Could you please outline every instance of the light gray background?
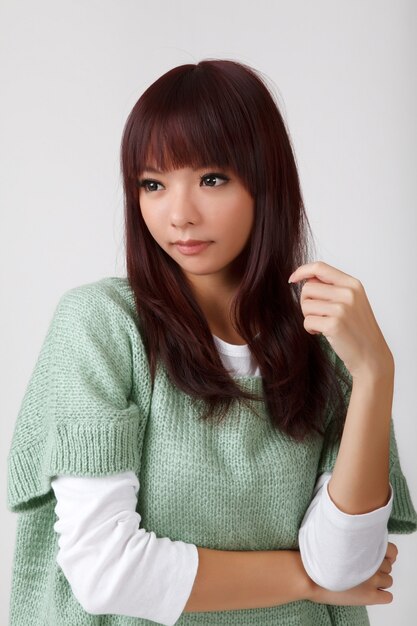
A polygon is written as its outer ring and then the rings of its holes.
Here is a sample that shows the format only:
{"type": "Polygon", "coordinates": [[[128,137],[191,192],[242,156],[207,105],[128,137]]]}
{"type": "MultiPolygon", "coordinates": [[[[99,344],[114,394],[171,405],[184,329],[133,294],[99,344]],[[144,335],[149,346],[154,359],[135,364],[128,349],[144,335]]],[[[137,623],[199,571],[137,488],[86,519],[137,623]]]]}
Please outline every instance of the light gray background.
{"type": "MultiPolygon", "coordinates": [[[[320,259],[360,279],[396,362],[394,414],[401,461],[415,505],[417,501],[416,443],[417,303],[414,272],[417,268],[416,158],[417,154],[416,3],[412,0],[352,0],[227,2],[103,0],[54,1],[4,0],[0,3],[1,157],[1,356],[1,538],[0,623],[6,624],[16,517],[6,510],[6,459],[16,415],[58,299],[69,288],[105,277],[124,274],[122,189],[119,168],[119,147],[123,125],[132,107],[145,88],[171,67],[208,58],[225,58],[242,61],[265,73],[276,95],[293,139],[307,211],[315,234],[320,259]]],[[[390,536],[400,550],[394,569],[393,604],[369,608],[372,625],[414,624],[416,536],[390,536]]]]}

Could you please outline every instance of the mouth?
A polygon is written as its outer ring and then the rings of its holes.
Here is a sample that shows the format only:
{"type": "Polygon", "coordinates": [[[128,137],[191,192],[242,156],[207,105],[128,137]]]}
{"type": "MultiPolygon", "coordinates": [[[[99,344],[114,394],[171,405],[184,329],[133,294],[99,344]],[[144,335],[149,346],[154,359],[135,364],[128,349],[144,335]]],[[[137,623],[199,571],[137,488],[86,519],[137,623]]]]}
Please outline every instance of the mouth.
{"type": "Polygon", "coordinates": [[[175,242],[176,247],[182,254],[189,255],[196,254],[203,251],[213,242],[209,241],[203,241],[197,242],[190,240],[186,242],[175,242]]]}
{"type": "Polygon", "coordinates": [[[173,243],[183,246],[191,245],[192,246],[201,244],[205,243],[209,243],[209,241],[203,240],[197,240],[190,239],[186,240],[178,240],[173,243]]]}

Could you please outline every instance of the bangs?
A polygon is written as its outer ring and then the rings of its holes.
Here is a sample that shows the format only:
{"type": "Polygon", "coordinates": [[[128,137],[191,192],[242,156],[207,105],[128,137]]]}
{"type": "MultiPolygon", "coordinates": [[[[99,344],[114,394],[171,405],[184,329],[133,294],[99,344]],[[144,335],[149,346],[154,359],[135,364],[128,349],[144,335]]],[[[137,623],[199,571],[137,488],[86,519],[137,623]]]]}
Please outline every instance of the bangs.
{"type": "Polygon", "coordinates": [[[254,181],[253,132],[249,114],[243,100],[230,83],[198,67],[190,66],[193,70],[178,76],[164,75],[147,89],[132,112],[133,117],[129,135],[130,151],[132,161],[129,169],[132,176],[138,176],[148,165],[164,171],[169,171],[184,167],[201,168],[211,164],[230,169],[240,177],[251,193],[249,181],[254,181]]]}
{"type": "Polygon", "coordinates": [[[163,171],[168,171],[185,167],[200,168],[208,164],[235,169],[233,156],[228,155],[224,147],[216,143],[216,138],[207,128],[205,132],[197,127],[198,122],[189,118],[177,119],[173,120],[169,115],[162,121],[156,121],[151,131],[148,143],[143,143],[138,152],[137,171],[141,171],[149,165],[163,171]]]}

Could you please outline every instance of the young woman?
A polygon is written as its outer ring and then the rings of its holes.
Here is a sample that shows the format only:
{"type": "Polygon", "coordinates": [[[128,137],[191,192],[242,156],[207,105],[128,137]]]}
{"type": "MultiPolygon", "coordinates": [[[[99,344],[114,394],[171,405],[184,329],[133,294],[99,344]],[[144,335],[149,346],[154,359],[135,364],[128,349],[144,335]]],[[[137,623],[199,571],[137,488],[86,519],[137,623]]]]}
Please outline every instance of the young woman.
{"type": "Polygon", "coordinates": [[[378,326],[361,281],[326,263],[313,260],[295,160],[283,119],[262,75],[244,64],[228,60],[206,60],[173,68],[153,83],[133,107],[123,133],[121,159],[125,197],[127,277],[108,277],[70,289],[60,297],[20,409],[8,460],[8,502],[10,510],[19,513],[10,608],[12,626],[129,626],[135,624],[265,625],[369,625],[366,605],[391,603],[391,571],[398,552],[387,533],[411,533],[417,529],[417,517],[400,464],[391,415],[394,384],[394,359],[378,326]]]}

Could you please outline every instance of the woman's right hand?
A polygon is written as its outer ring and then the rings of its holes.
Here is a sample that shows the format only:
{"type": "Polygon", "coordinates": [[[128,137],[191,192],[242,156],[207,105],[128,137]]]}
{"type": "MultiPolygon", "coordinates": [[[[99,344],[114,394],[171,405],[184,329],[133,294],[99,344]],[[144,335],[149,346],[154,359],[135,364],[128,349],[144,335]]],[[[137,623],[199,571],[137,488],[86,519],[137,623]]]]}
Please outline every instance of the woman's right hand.
{"type": "Polygon", "coordinates": [[[383,590],[392,586],[393,580],[391,575],[392,565],[395,561],[398,553],[398,550],[395,544],[389,542],[387,548],[386,554],[376,573],[367,580],[360,584],[350,589],[343,591],[330,591],[322,587],[313,582],[313,586],[311,595],[308,599],[314,602],[332,605],[351,605],[355,606],[362,605],[387,604],[392,602],[393,598],[392,593],[383,590]]]}

